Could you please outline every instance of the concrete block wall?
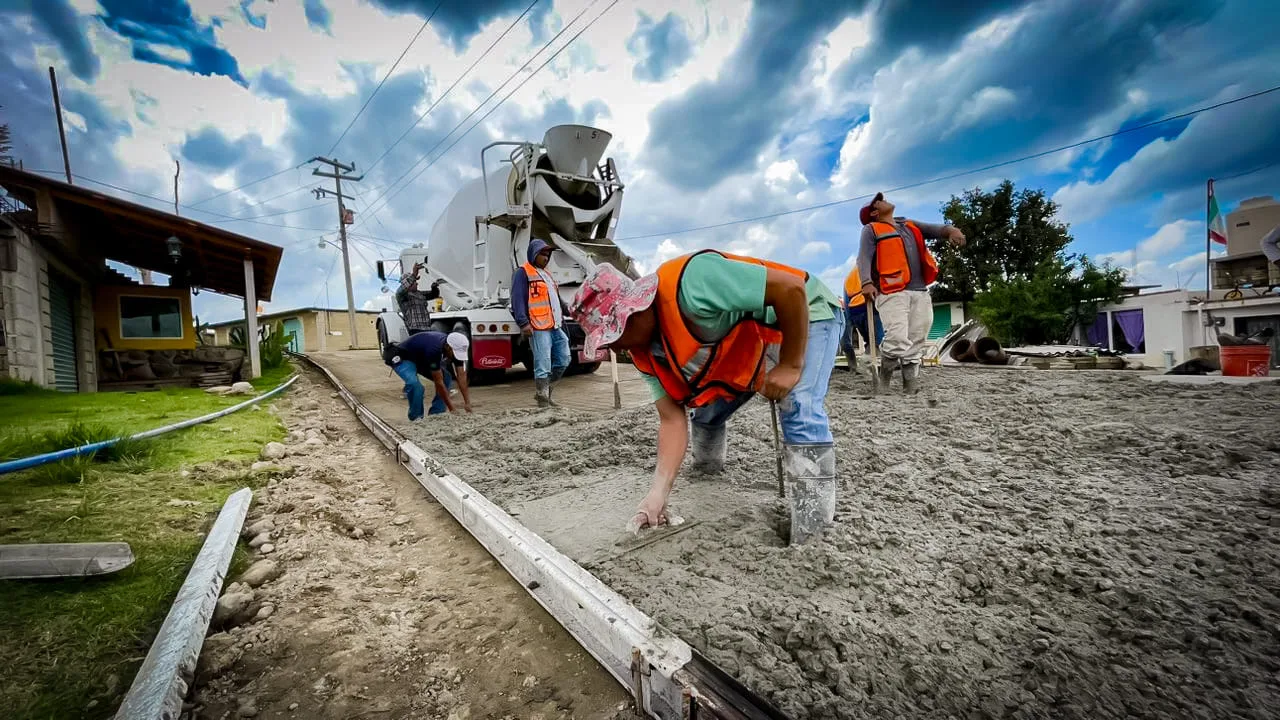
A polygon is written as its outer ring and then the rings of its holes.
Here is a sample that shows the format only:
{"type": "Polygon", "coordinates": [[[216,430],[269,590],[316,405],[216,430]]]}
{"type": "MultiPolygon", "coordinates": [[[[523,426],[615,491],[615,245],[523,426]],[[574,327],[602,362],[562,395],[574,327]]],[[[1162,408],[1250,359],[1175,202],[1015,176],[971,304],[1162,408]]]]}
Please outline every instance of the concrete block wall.
{"type": "Polygon", "coordinates": [[[26,234],[18,230],[15,242],[15,271],[0,273],[0,290],[3,294],[8,347],[9,375],[20,380],[45,384],[47,357],[44,352],[44,335],[47,331],[41,321],[41,281],[44,263],[26,234]]]}
{"type": "Polygon", "coordinates": [[[50,267],[79,284],[80,294],[77,306],[77,346],[78,376],[81,392],[97,391],[97,371],[93,335],[93,304],[90,284],[71,270],[49,257],[23,232],[18,230],[15,243],[16,269],[12,272],[0,272],[0,294],[2,294],[7,346],[7,373],[12,377],[50,387],[55,384],[55,372],[52,357],[52,328],[49,300],[49,273],[50,267]]]}

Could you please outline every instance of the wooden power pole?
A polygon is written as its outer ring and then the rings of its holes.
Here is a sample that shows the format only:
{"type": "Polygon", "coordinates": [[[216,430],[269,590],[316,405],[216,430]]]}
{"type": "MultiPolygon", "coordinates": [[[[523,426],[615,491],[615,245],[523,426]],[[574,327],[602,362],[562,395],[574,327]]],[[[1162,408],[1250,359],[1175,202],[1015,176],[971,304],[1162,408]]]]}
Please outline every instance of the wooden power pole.
{"type": "Polygon", "coordinates": [[[317,162],[329,165],[335,170],[331,173],[321,172],[319,168],[313,169],[313,175],[335,179],[335,188],[331,191],[321,188],[314,189],[317,198],[332,196],[337,200],[340,240],[346,287],[350,338],[349,349],[357,349],[357,331],[346,227],[351,221],[351,217],[343,201],[354,197],[342,195],[341,181],[360,182],[364,176],[353,176],[342,173],[353,173],[355,169],[354,163],[344,164],[337,160],[318,156],[308,162],[317,162]]]}

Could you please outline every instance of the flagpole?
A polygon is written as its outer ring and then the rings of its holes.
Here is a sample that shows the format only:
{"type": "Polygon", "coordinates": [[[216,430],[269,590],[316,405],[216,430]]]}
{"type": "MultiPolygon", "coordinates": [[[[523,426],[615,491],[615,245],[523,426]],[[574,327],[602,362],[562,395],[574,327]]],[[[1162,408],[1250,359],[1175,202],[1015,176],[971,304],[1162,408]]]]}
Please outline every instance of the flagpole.
{"type": "Polygon", "coordinates": [[[1206,211],[1206,259],[1205,263],[1206,273],[1206,293],[1205,298],[1206,302],[1211,298],[1211,272],[1210,268],[1211,248],[1211,207],[1213,196],[1213,180],[1211,177],[1207,182],[1206,211]]]}
{"type": "Polygon", "coordinates": [[[1206,291],[1204,301],[1200,306],[1201,314],[1201,325],[1205,338],[1204,343],[1213,344],[1210,340],[1210,334],[1203,315],[1204,309],[1211,298],[1211,272],[1210,268],[1211,246],[1211,234],[1212,220],[1211,216],[1213,196],[1213,179],[1209,178],[1207,182],[1206,209],[1206,258],[1205,262],[1206,276],[1206,291]]]}

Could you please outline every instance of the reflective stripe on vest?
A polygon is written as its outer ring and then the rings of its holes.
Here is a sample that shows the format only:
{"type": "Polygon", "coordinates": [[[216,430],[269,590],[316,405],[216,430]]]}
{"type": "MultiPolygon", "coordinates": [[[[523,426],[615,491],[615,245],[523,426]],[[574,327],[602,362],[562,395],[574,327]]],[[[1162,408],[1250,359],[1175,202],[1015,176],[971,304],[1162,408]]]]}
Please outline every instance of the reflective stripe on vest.
{"type": "Polygon", "coordinates": [[[683,272],[689,261],[700,253],[713,252],[731,260],[750,263],[790,273],[807,280],[807,273],[781,264],[706,249],[668,261],[657,269],[658,289],[653,305],[659,337],[648,351],[631,351],[633,363],[638,370],[659,380],[668,396],[684,407],[700,407],[721,399],[731,399],[745,392],[756,392],[762,386],[766,368],[766,349],[782,342],[781,331],[749,317],[740,320],[722,339],[705,343],[694,334],[678,305],[679,287],[683,272]]]}
{"type": "Polygon", "coordinates": [[[523,268],[528,278],[528,314],[530,326],[534,330],[549,330],[555,328],[555,317],[552,302],[552,295],[557,292],[553,281],[550,287],[535,267],[530,263],[524,263],[523,268]]]}
{"type": "MultiPolygon", "coordinates": [[[[907,288],[911,281],[911,271],[905,249],[905,240],[894,225],[882,222],[872,222],[870,226],[875,234],[875,257],[872,270],[880,293],[885,294],[895,293],[907,288]]],[[[904,225],[911,233],[916,244],[923,271],[923,279],[926,286],[934,282],[938,273],[936,261],[925,245],[922,233],[914,223],[905,220],[904,225]]]]}

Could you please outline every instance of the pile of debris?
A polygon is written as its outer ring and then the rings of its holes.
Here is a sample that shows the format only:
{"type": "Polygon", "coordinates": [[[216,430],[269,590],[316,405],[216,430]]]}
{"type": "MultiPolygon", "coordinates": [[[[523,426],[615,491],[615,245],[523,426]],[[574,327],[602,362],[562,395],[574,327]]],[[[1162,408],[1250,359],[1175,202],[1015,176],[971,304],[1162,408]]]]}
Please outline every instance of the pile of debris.
{"type": "Polygon", "coordinates": [[[996,338],[988,335],[985,327],[976,320],[970,320],[946,335],[936,346],[936,356],[945,364],[976,364],[1002,366],[1028,366],[1040,369],[1067,370],[1102,369],[1141,369],[1141,363],[1105,349],[1067,345],[1029,346],[1005,349],[996,338]]]}

